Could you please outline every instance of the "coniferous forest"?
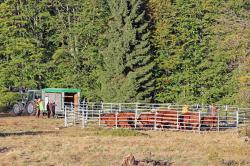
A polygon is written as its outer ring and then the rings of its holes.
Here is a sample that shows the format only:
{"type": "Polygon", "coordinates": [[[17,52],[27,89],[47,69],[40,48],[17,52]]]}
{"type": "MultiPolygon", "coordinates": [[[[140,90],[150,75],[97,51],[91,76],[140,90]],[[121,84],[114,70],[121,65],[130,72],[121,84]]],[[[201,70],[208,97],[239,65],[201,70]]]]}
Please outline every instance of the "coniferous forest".
{"type": "Polygon", "coordinates": [[[119,102],[146,102],[179,103],[227,104],[249,106],[250,100],[250,0],[245,0],[0,0],[0,105],[15,101],[18,96],[9,90],[13,87],[26,87],[30,89],[39,89],[47,87],[64,88],[80,88],[82,97],[92,101],[119,102]]]}

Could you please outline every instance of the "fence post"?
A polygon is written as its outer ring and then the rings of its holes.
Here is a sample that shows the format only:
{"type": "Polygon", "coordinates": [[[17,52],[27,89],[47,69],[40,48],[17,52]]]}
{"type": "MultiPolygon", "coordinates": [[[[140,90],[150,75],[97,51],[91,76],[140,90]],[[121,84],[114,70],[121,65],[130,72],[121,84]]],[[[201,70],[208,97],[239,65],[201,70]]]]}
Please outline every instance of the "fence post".
{"type": "Polygon", "coordinates": [[[137,119],[138,107],[138,103],[136,103],[135,114],[134,126],[136,130],[137,124],[137,119]]]}
{"type": "Polygon", "coordinates": [[[71,101],[71,112],[70,110],[71,114],[73,110],[73,125],[75,125],[75,113],[73,109],[73,103],[71,101]]]}
{"type": "Polygon", "coordinates": [[[199,122],[198,127],[198,131],[200,134],[201,128],[201,111],[199,109],[199,119],[198,124],[199,122]]]}
{"type": "Polygon", "coordinates": [[[99,108],[99,127],[101,124],[101,118],[100,120],[101,116],[101,110],[99,108]]]}
{"type": "Polygon", "coordinates": [[[115,114],[115,120],[116,130],[118,127],[118,111],[116,111],[115,114]]]}
{"type": "Polygon", "coordinates": [[[219,133],[220,129],[220,121],[219,112],[217,112],[217,130],[219,133]]]}
{"type": "Polygon", "coordinates": [[[228,122],[228,106],[226,104],[225,108],[226,112],[226,122],[228,122]]]}
{"type": "Polygon", "coordinates": [[[154,117],[154,130],[158,129],[157,128],[156,124],[156,120],[157,112],[155,112],[154,117]]]}
{"type": "Polygon", "coordinates": [[[64,106],[64,123],[65,125],[63,126],[67,127],[67,113],[66,106],[64,106]]]}
{"type": "Polygon", "coordinates": [[[82,128],[85,128],[85,116],[84,112],[85,110],[83,105],[82,116],[82,128]]]}
{"type": "Polygon", "coordinates": [[[103,102],[101,102],[101,109],[103,113],[104,107],[103,102]]]}
{"type": "Polygon", "coordinates": [[[87,123],[89,112],[88,103],[86,102],[85,104],[86,108],[85,121],[85,123],[87,123]]]}
{"type": "Polygon", "coordinates": [[[238,129],[239,121],[239,107],[236,112],[236,126],[238,129]]]}
{"type": "Polygon", "coordinates": [[[177,110],[177,120],[176,118],[177,124],[176,122],[177,131],[179,128],[179,114],[177,110]]]}

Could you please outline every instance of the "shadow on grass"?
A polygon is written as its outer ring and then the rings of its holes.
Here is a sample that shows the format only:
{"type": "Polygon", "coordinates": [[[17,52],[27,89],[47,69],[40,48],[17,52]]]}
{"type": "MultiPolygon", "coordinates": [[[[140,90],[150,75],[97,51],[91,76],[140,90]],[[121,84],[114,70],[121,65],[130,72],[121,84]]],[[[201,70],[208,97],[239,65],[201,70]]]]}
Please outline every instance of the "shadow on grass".
{"type": "Polygon", "coordinates": [[[56,133],[59,131],[26,131],[22,132],[0,132],[0,137],[16,136],[20,136],[31,135],[40,135],[45,134],[56,133]]]}
{"type": "Polygon", "coordinates": [[[15,117],[15,115],[7,112],[0,112],[0,118],[11,117],[15,117]]]}
{"type": "Polygon", "coordinates": [[[99,128],[94,131],[93,132],[94,135],[103,136],[120,136],[124,137],[129,136],[148,136],[148,134],[140,132],[135,130],[127,129],[107,129],[99,128]]]}

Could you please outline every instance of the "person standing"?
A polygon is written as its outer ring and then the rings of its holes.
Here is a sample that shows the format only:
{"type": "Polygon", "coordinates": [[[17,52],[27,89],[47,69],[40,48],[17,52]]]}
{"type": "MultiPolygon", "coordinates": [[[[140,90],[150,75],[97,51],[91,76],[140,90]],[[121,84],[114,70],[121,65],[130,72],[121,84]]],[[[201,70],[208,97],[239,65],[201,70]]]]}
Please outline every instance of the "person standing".
{"type": "Polygon", "coordinates": [[[42,116],[43,117],[44,117],[45,109],[44,111],[43,101],[44,100],[40,99],[39,106],[40,113],[42,116]]]}
{"type": "Polygon", "coordinates": [[[48,102],[46,108],[47,106],[48,117],[49,119],[52,111],[52,106],[53,108],[52,104],[54,104],[50,101],[48,102]]]}
{"type": "Polygon", "coordinates": [[[188,112],[189,112],[189,106],[188,105],[184,105],[182,111],[184,114],[188,112]]]}
{"type": "Polygon", "coordinates": [[[52,117],[55,118],[55,108],[56,106],[55,101],[53,101],[51,110],[52,112],[52,117]]]}
{"type": "Polygon", "coordinates": [[[36,117],[39,118],[40,114],[40,110],[39,106],[40,98],[38,98],[35,103],[36,103],[36,117]]]}
{"type": "Polygon", "coordinates": [[[38,119],[42,113],[42,117],[43,117],[43,113],[44,109],[42,100],[39,98],[38,99],[36,103],[37,109],[36,115],[38,119]]]}
{"type": "Polygon", "coordinates": [[[217,109],[215,105],[213,104],[214,105],[210,106],[210,115],[212,116],[216,116],[217,114],[217,109]]]}

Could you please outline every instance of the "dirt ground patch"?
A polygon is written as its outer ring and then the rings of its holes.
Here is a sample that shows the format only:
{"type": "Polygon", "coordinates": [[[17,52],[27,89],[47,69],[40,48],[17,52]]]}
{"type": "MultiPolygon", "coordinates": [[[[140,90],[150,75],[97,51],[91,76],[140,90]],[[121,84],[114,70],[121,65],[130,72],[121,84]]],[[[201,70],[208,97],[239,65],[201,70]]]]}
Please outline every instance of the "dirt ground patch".
{"type": "Polygon", "coordinates": [[[34,117],[8,117],[0,119],[0,133],[4,134],[9,133],[37,133],[35,134],[9,134],[0,138],[0,148],[11,147],[16,147],[9,150],[3,149],[4,153],[0,153],[0,165],[73,165],[96,166],[108,166],[112,165],[117,166],[121,165],[123,157],[131,153],[139,160],[167,160],[173,162],[173,165],[179,166],[198,165],[250,165],[250,144],[243,141],[237,134],[237,132],[223,133],[214,132],[202,134],[187,132],[155,131],[133,131],[109,129],[93,128],[87,128],[83,129],[74,127],[68,128],[63,128],[63,119],[37,119],[34,117]]]}

